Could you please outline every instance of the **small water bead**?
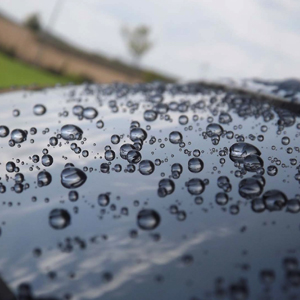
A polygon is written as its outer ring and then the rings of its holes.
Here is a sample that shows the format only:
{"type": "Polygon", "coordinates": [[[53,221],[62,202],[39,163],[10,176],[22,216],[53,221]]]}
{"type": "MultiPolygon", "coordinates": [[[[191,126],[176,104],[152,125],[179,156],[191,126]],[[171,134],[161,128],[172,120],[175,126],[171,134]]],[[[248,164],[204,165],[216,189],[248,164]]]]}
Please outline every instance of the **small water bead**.
{"type": "Polygon", "coordinates": [[[264,162],[263,161],[259,156],[254,154],[250,154],[244,158],[244,166],[247,171],[252,172],[256,172],[256,170],[264,166],[264,162]]]}
{"type": "Polygon", "coordinates": [[[261,127],[261,131],[265,133],[266,131],[267,133],[268,127],[266,125],[262,125],[261,127]]]}
{"type": "Polygon", "coordinates": [[[41,160],[43,165],[46,167],[48,167],[52,165],[53,163],[53,157],[51,155],[47,154],[42,156],[42,160],[41,160]]]}
{"type": "Polygon", "coordinates": [[[50,173],[46,171],[42,171],[38,173],[37,178],[37,182],[39,187],[41,187],[48,186],[52,181],[52,177],[50,173]]]}
{"type": "Polygon", "coordinates": [[[80,105],[75,105],[72,110],[73,114],[77,116],[82,116],[84,108],[80,105]]]}
{"type": "Polygon", "coordinates": [[[177,131],[172,131],[169,135],[169,141],[173,144],[179,144],[182,140],[183,138],[181,133],[177,131]]]}
{"type": "Polygon", "coordinates": [[[149,209],[144,209],[140,211],[137,216],[137,223],[139,228],[143,230],[152,230],[156,228],[160,223],[160,216],[155,210],[149,209]]]}
{"type": "Polygon", "coordinates": [[[105,151],[105,159],[108,161],[113,161],[115,158],[115,152],[112,150],[109,150],[105,151]]]}
{"type": "Polygon", "coordinates": [[[11,133],[11,140],[12,140],[16,143],[21,143],[25,141],[27,137],[27,133],[24,130],[20,129],[14,129],[11,133]]]}
{"type": "Polygon", "coordinates": [[[283,138],[282,136],[281,143],[284,145],[288,145],[290,142],[290,138],[286,136],[284,136],[283,138]]]}
{"type": "Polygon", "coordinates": [[[77,201],[79,196],[78,197],[78,192],[74,190],[71,190],[68,195],[69,199],[71,202],[75,202],[77,201]]]}
{"type": "Polygon", "coordinates": [[[68,140],[81,140],[83,132],[78,126],[70,124],[66,124],[68,125],[64,125],[61,129],[61,135],[63,139],[68,140]]]}
{"type": "Polygon", "coordinates": [[[15,179],[16,183],[22,183],[24,180],[24,175],[22,173],[18,173],[15,175],[15,179]]]}
{"type": "Polygon", "coordinates": [[[49,140],[50,145],[52,146],[56,146],[58,143],[58,139],[55,137],[51,137],[49,140]]]}
{"type": "Polygon", "coordinates": [[[219,205],[226,205],[228,202],[228,195],[226,193],[220,192],[221,193],[217,193],[215,199],[216,203],[219,205]]]}
{"type": "Polygon", "coordinates": [[[116,164],[113,169],[114,171],[118,173],[122,171],[122,166],[120,164],[116,164]]]}
{"type": "Polygon", "coordinates": [[[275,165],[271,165],[267,167],[267,173],[269,176],[273,176],[277,175],[278,171],[278,169],[275,165]]]}
{"type": "Polygon", "coordinates": [[[286,211],[292,213],[298,213],[300,210],[300,201],[297,199],[292,199],[287,201],[287,206],[286,211]]]}
{"type": "Polygon", "coordinates": [[[177,172],[180,174],[182,173],[183,169],[182,165],[179,163],[174,163],[171,167],[171,171],[172,173],[177,172]]]}
{"type": "Polygon", "coordinates": [[[175,183],[170,179],[163,179],[159,181],[158,188],[158,196],[160,197],[164,197],[173,193],[175,189],[175,183]]]}
{"type": "Polygon", "coordinates": [[[177,220],[180,221],[184,221],[186,218],[186,212],[184,211],[179,211],[177,214],[177,220]]]}
{"type": "Polygon", "coordinates": [[[18,109],[14,109],[13,111],[13,115],[14,117],[18,117],[20,115],[20,111],[18,109]]]}
{"type": "Polygon", "coordinates": [[[262,212],[266,209],[265,204],[262,198],[256,198],[252,200],[251,205],[252,210],[257,213],[261,213],[262,212]]]}
{"type": "Polygon", "coordinates": [[[84,108],[84,109],[82,114],[85,119],[91,119],[89,120],[96,118],[98,115],[98,113],[96,109],[92,107],[88,107],[84,108]]]}
{"type": "Polygon", "coordinates": [[[148,160],[144,160],[140,162],[139,167],[139,172],[143,175],[149,175],[153,173],[155,169],[154,163],[152,161],[148,160]]]}
{"type": "Polygon", "coordinates": [[[7,172],[11,173],[14,172],[14,171],[16,167],[15,163],[11,161],[10,161],[6,163],[6,168],[7,172]]]}
{"type": "Polygon", "coordinates": [[[127,160],[129,163],[133,163],[135,164],[141,161],[142,156],[141,155],[139,151],[135,150],[130,150],[127,155],[127,160]]]}
{"type": "Polygon", "coordinates": [[[189,120],[187,116],[185,115],[181,115],[178,120],[180,125],[186,125],[187,124],[189,120]]]}
{"type": "Polygon", "coordinates": [[[49,217],[49,222],[50,226],[54,229],[59,230],[63,229],[70,225],[71,221],[71,217],[68,211],[64,209],[54,209],[50,212],[49,217]]]}
{"type": "Polygon", "coordinates": [[[263,186],[261,185],[260,181],[255,178],[251,177],[253,178],[246,178],[242,180],[241,181],[239,184],[239,194],[244,198],[248,199],[252,199],[257,197],[261,194],[263,190],[263,186]]]}
{"type": "Polygon", "coordinates": [[[200,154],[200,150],[196,149],[193,151],[193,156],[198,157],[199,157],[201,153],[200,154]]]}
{"type": "Polygon", "coordinates": [[[127,159],[128,152],[132,150],[135,150],[134,146],[130,144],[123,144],[120,148],[120,155],[123,159],[127,159]]]}
{"type": "Polygon", "coordinates": [[[132,129],[140,127],[140,123],[137,121],[132,121],[130,127],[130,129],[132,129]]]}
{"type": "Polygon", "coordinates": [[[188,168],[190,172],[195,173],[201,172],[203,170],[204,164],[202,160],[198,158],[191,158],[188,162],[188,168]]]}
{"type": "Polygon", "coordinates": [[[157,112],[153,110],[146,110],[144,113],[144,117],[145,121],[151,122],[156,120],[157,118],[157,112]]]}
{"type": "Polygon", "coordinates": [[[228,177],[224,176],[220,176],[217,180],[217,184],[219,188],[223,189],[226,192],[230,192],[232,188],[228,177]]]}
{"type": "Polygon", "coordinates": [[[98,129],[102,129],[104,126],[104,122],[102,120],[98,120],[96,124],[96,126],[98,129]]]}
{"type": "Polygon", "coordinates": [[[260,142],[264,141],[264,136],[262,135],[258,135],[257,138],[258,141],[260,142]]]}
{"type": "Polygon", "coordinates": [[[82,156],[86,158],[87,157],[89,156],[89,151],[85,150],[82,151],[82,156]]]}
{"type": "Polygon", "coordinates": [[[287,199],[285,195],[285,194],[278,190],[270,190],[266,192],[265,192],[262,197],[266,207],[269,211],[278,211],[283,209],[283,208],[287,203],[287,199]]]}
{"type": "Polygon", "coordinates": [[[230,114],[225,112],[221,112],[219,116],[219,123],[224,124],[230,124],[228,123],[232,122],[232,118],[230,114]]]}
{"type": "Polygon", "coordinates": [[[194,179],[191,179],[187,182],[186,183],[187,188],[189,193],[193,195],[199,195],[203,193],[205,189],[205,185],[203,181],[201,179],[197,178],[192,178],[194,179]]]}
{"type": "Polygon", "coordinates": [[[100,171],[103,173],[109,173],[110,169],[110,165],[107,163],[102,163],[100,166],[100,171]]]}
{"type": "Polygon", "coordinates": [[[77,168],[73,167],[66,167],[61,173],[61,183],[64,187],[69,189],[73,188],[77,188],[83,185],[85,182],[87,178],[86,174],[81,170],[77,168]]]}
{"type": "Polygon", "coordinates": [[[3,125],[1,125],[0,128],[0,137],[3,138],[9,135],[9,131],[10,132],[8,127],[3,125]]]}
{"type": "Polygon", "coordinates": [[[203,203],[203,198],[200,196],[196,196],[194,200],[195,204],[200,205],[203,203]]]}
{"type": "Polygon", "coordinates": [[[109,205],[110,201],[109,195],[107,194],[100,194],[98,197],[98,202],[99,206],[105,207],[105,206],[109,205]]]}
{"type": "Polygon", "coordinates": [[[269,285],[273,283],[275,280],[275,272],[272,270],[262,270],[260,273],[260,277],[263,284],[269,285]]]}
{"type": "Polygon", "coordinates": [[[45,114],[46,112],[46,107],[44,105],[40,104],[36,104],[33,108],[33,112],[36,116],[40,116],[45,114]]]}
{"type": "Polygon", "coordinates": [[[234,137],[234,133],[232,131],[228,131],[226,134],[226,138],[228,139],[232,139],[234,137]]]}
{"type": "Polygon", "coordinates": [[[39,161],[39,156],[38,155],[34,155],[32,156],[32,160],[34,163],[38,163],[39,161]]]}
{"type": "Polygon", "coordinates": [[[111,139],[112,144],[118,144],[120,141],[120,137],[117,135],[113,135],[112,134],[111,139]]]}
{"type": "Polygon", "coordinates": [[[230,159],[234,162],[243,162],[246,157],[250,155],[256,155],[260,156],[261,154],[261,152],[254,146],[250,144],[246,143],[234,143],[230,148],[230,159]]]}
{"type": "Polygon", "coordinates": [[[143,129],[138,127],[134,127],[136,128],[131,129],[130,134],[130,139],[133,141],[139,140],[144,141],[147,137],[147,132],[143,129]]]}
{"type": "Polygon", "coordinates": [[[170,213],[173,214],[177,214],[178,212],[178,207],[175,205],[171,205],[169,209],[170,213]]]}
{"type": "Polygon", "coordinates": [[[229,209],[230,213],[230,214],[235,215],[239,213],[239,209],[240,210],[238,205],[231,205],[229,209]]]}
{"type": "Polygon", "coordinates": [[[212,124],[207,125],[206,129],[206,133],[208,137],[219,136],[221,136],[223,132],[223,130],[222,126],[219,126],[221,125],[214,123],[210,123],[212,124]]]}

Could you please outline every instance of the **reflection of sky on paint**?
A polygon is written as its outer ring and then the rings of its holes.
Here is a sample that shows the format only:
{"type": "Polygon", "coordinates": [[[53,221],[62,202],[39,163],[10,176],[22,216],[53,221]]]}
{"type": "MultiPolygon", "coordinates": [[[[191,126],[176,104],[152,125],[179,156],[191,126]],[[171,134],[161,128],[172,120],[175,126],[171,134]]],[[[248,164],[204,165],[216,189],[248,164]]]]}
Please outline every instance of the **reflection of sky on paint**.
{"type": "MultiPolygon", "coordinates": [[[[105,96],[101,108],[93,96],[82,95],[79,91],[75,96],[88,100],[79,103],[84,106],[92,106],[97,108],[99,115],[92,123],[87,120],[78,121],[71,111],[76,102],[68,102],[70,87],[42,92],[24,92],[11,93],[0,96],[4,109],[0,111],[1,124],[5,124],[11,129],[37,127],[39,132],[34,136],[28,135],[28,139],[20,148],[7,146],[9,138],[0,139],[1,155],[0,176],[8,191],[0,195],[2,203],[12,201],[13,207],[1,204],[0,221],[7,223],[2,228],[0,251],[0,272],[12,288],[25,281],[32,283],[34,292],[41,296],[59,296],[73,291],[75,300],[84,299],[118,299],[118,295],[123,294],[129,299],[134,299],[133,295],[142,295],[145,289],[160,289],[153,279],[156,274],[161,274],[165,277],[164,288],[167,292],[166,299],[184,298],[211,288],[217,274],[235,282],[240,275],[240,270],[232,267],[237,263],[251,262],[251,271],[248,275],[252,281],[258,280],[258,273],[262,267],[281,270],[281,262],[278,258],[278,252],[285,254],[287,244],[289,248],[300,246],[294,234],[298,233],[298,214],[272,213],[253,214],[249,201],[243,200],[238,193],[239,179],[234,176],[234,165],[227,155],[225,166],[220,166],[218,152],[210,154],[213,148],[229,147],[236,141],[221,137],[219,145],[214,147],[209,139],[202,139],[202,131],[206,128],[208,111],[218,107],[217,103],[205,109],[185,112],[190,122],[185,126],[179,125],[178,118],[183,112],[168,112],[173,122],[158,119],[153,124],[143,121],[143,103],[134,114],[122,111],[126,103],[121,99],[117,100],[120,112],[111,114],[105,96]],[[141,176],[138,171],[132,174],[122,172],[106,174],[99,173],[100,164],[106,160],[98,158],[104,154],[104,146],[111,145],[119,157],[119,148],[124,142],[129,142],[128,134],[131,120],[138,120],[143,128],[149,125],[148,137],[141,152],[143,158],[169,160],[156,167],[155,172],[149,176],[141,176]],[[46,169],[52,174],[52,182],[48,187],[37,188],[35,183],[38,170],[28,171],[32,164],[28,157],[34,154],[40,155],[49,142],[49,138],[63,125],[70,123],[81,127],[87,140],[80,148],[90,150],[89,158],[82,158],[72,152],[62,139],[62,147],[48,148],[54,159],[54,165],[46,169]],[[68,202],[68,191],[60,183],[60,172],[66,162],[73,162],[78,167],[89,166],[98,170],[87,174],[88,178],[83,187],[78,189],[79,199],[76,203],[68,202]],[[136,215],[144,206],[158,210],[161,217],[161,225],[154,231],[161,234],[161,241],[154,243],[148,232],[138,231],[138,239],[129,238],[129,231],[137,228],[136,215]],[[204,162],[204,170],[199,174],[192,174],[187,169],[188,155],[164,139],[168,137],[171,130],[181,130],[188,150],[200,149],[204,151],[200,157],[204,162]],[[233,188],[229,195],[232,199],[229,205],[241,200],[240,212],[236,217],[214,205],[215,193],[221,191],[216,184],[217,176],[228,175],[233,188]],[[31,187],[19,195],[10,191],[13,181],[5,182],[5,162],[13,158],[24,160],[25,166],[17,164],[31,187]],[[163,172],[168,179],[172,164],[180,162],[183,166],[183,174],[176,181],[175,193],[164,198],[157,198],[157,186],[163,172]],[[49,212],[55,208],[65,208],[71,213],[71,225],[60,231],[50,229],[48,222],[49,212]],[[187,193],[185,182],[194,177],[211,181],[203,194],[204,203],[200,206],[194,205],[194,197],[187,193]],[[58,243],[77,236],[87,241],[87,250],[75,249],[71,254],[61,253],[57,248],[58,243]],[[100,219],[97,195],[110,191],[111,203],[117,206],[115,213],[107,207],[107,213],[100,219]],[[180,204],[179,209],[187,212],[187,220],[181,223],[167,210],[178,200],[180,204]],[[33,116],[32,107],[38,103],[44,103],[48,112],[42,117],[33,116]],[[179,260],[183,254],[193,254],[195,261],[191,266],[182,267],[179,260]],[[101,273],[111,271],[115,277],[111,283],[106,284],[101,281],[101,273]],[[110,136],[115,133],[124,134],[122,142],[117,145],[110,144],[110,136]],[[158,140],[153,146],[146,143],[152,135],[163,140],[166,148],[160,148],[158,140]],[[89,238],[108,234],[108,241],[101,240],[96,244],[90,244],[89,238]],[[32,251],[39,246],[44,253],[38,259],[33,257],[32,251]],[[128,207],[129,215],[116,218],[122,207],[128,207]],[[46,274],[51,270],[56,271],[58,278],[52,282],[46,274]],[[192,288],[186,288],[185,284],[188,279],[199,280],[192,288]],[[103,119],[105,126],[102,130],[95,127],[97,119],[103,119]],[[18,108],[21,113],[19,117],[12,117],[13,108],[18,108]],[[68,272],[76,272],[76,280],[68,279],[68,272]],[[68,117],[57,117],[64,109],[69,112],[68,117]],[[249,251],[249,256],[245,258],[240,255],[245,248],[249,251]],[[241,226],[247,226],[247,234],[240,233],[241,226]],[[51,130],[45,136],[40,132],[47,127],[51,130]],[[140,200],[138,208],[133,205],[133,200],[140,200]],[[73,212],[74,206],[78,206],[79,214],[73,212]],[[201,118],[197,121],[192,121],[195,114],[201,118]],[[32,196],[37,196],[37,202],[30,201],[32,196]],[[30,137],[35,140],[34,144],[29,143],[30,137]],[[44,202],[45,197],[50,199],[49,203],[44,202]],[[213,166],[218,167],[217,171],[212,170],[213,166]],[[288,235],[286,225],[290,226],[288,235]],[[67,156],[67,161],[61,158],[67,156]]],[[[251,143],[260,149],[266,166],[270,164],[268,156],[277,157],[289,168],[278,167],[278,176],[272,177],[265,175],[267,181],[264,191],[275,188],[283,190],[290,199],[299,193],[299,187],[293,178],[295,170],[290,167],[289,158],[300,158],[296,151],[290,155],[286,155],[286,148],[281,145],[282,135],[277,136],[277,115],[268,125],[268,130],[264,135],[265,139],[262,144],[256,140],[251,143]],[[278,150],[270,150],[273,143],[278,150]]],[[[250,132],[255,135],[261,134],[262,118],[245,120],[230,111],[233,121],[228,125],[223,125],[225,130],[233,130],[234,125],[243,127],[234,131],[237,135],[250,132]]],[[[166,95],[164,102],[188,100],[192,103],[203,99],[209,105],[209,96],[172,96],[166,95]]],[[[297,147],[296,126],[285,128],[285,134],[291,137],[290,147],[297,147]]],[[[112,162],[121,164],[125,168],[128,162],[119,158],[112,162]]],[[[227,111],[227,105],[221,105],[219,109],[227,111]]],[[[140,94],[127,99],[141,99],[140,94]]]]}
{"type": "MultiPolygon", "coordinates": [[[[135,25],[140,24],[146,24],[151,27],[155,48],[144,58],[144,65],[173,74],[183,79],[193,79],[205,76],[212,77],[228,77],[243,78],[256,76],[266,78],[300,77],[299,69],[300,55],[298,50],[300,43],[300,22],[299,18],[300,10],[300,2],[295,0],[253,0],[241,1],[235,0],[223,1],[167,0],[163,1],[155,0],[147,1],[129,0],[125,2],[120,0],[73,0],[64,0],[60,14],[52,30],[65,39],[83,48],[94,51],[100,51],[112,57],[119,57],[124,60],[129,61],[128,55],[120,35],[120,29],[123,24],[135,25]]],[[[37,0],[1,0],[0,8],[20,22],[31,12],[39,12],[42,18],[43,24],[47,23],[54,7],[55,1],[37,0]]]]}

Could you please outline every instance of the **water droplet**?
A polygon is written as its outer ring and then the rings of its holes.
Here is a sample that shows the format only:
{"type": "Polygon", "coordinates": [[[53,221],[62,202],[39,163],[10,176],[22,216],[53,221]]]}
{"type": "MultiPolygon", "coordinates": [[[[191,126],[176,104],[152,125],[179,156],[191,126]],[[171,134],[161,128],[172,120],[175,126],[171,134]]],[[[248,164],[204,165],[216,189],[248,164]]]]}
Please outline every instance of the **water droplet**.
{"type": "Polygon", "coordinates": [[[50,173],[46,171],[42,171],[38,173],[37,178],[37,182],[39,187],[41,187],[49,185],[52,181],[52,177],[50,173]]]}
{"type": "Polygon", "coordinates": [[[191,158],[188,162],[188,168],[190,172],[196,173],[201,172],[204,166],[204,164],[202,160],[198,158],[191,158]]]}
{"type": "Polygon", "coordinates": [[[266,207],[265,208],[264,200],[263,202],[262,198],[256,198],[252,200],[251,206],[253,211],[257,213],[260,213],[264,211],[266,207]]]}
{"type": "Polygon", "coordinates": [[[174,131],[169,134],[169,139],[172,144],[179,144],[182,140],[182,135],[181,133],[177,131],[174,131]]]}
{"type": "Polygon", "coordinates": [[[129,163],[133,163],[135,164],[139,162],[140,162],[142,156],[141,155],[139,151],[135,150],[130,150],[127,155],[127,159],[129,163]]]}
{"type": "Polygon", "coordinates": [[[217,136],[221,136],[223,132],[223,130],[222,126],[219,126],[221,125],[214,123],[209,124],[206,128],[206,133],[208,137],[212,137],[216,135],[217,136]]]}
{"type": "Polygon", "coordinates": [[[85,109],[84,107],[83,113],[83,117],[87,119],[93,119],[97,117],[98,115],[98,113],[96,109],[92,107],[86,107],[85,109]]]}
{"type": "Polygon", "coordinates": [[[148,160],[144,160],[140,162],[139,167],[139,172],[143,175],[149,175],[153,173],[155,169],[154,163],[152,161],[148,160]]]}
{"type": "Polygon", "coordinates": [[[16,143],[21,143],[25,141],[27,137],[27,135],[25,131],[20,129],[14,129],[11,133],[11,139],[16,143]]]}
{"type": "Polygon", "coordinates": [[[133,128],[130,132],[130,138],[132,141],[139,140],[144,141],[147,137],[147,133],[144,129],[136,127],[137,128],[133,128]]]}
{"type": "Polygon", "coordinates": [[[65,228],[70,225],[71,221],[71,217],[68,211],[64,209],[54,209],[50,212],[49,217],[49,223],[51,227],[57,230],[60,230],[65,228]]]}
{"type": "Polygon", "coordinates": [[[198,195],[203,193],[205,189],[205,187],[204,182],[200,179],[196,178],[194,178],[190,180],[186,183],[187,189],[188,187],[188,192],[193,195],[198,195]]]}
{"type": "Polygon", "coordinates": [[[42,164],[47,167],[51,166],[53,162],[53,157],[51,155],[47,154],[45,155],[43,155],[42,158],[42,164]]]}
{"type": "Polygon", "coordinates": [[[144,113],[144,119],[149,122],[155,121],[157,117],[157,112],[153,110],[146,110],[144,113]]]}
{"type": "Polygon", "coordinates": [[[132,150],[135,150],[134,146],[130,144],[123,144],[120,148],[120,155],[123,159],[127,159],[128,152],[132,150]]]}
{"type": "Polygon", "coordinates": [[[220,192],[221,193],[217,193],[215,199],[216,203],[219,205],[226,205],[228,202],[228,195],[226,193],[220,192]]]}
{"type": "Polygon", "coordinates": [[[244,158],[244,166],[247,171],[252,172],[256,172],[257,169],[262,168],[264,164],[262,159],[257,155],[253,154],[250,154],[244,158]]]}
{"type": "Polygon", "coordinates": [[[10,161],[6,163],[6,168],[7,172],[11,173],[14,172],[16,166],[14,162],[10,161]]]}
{"type": "Polygon", "coordinates": [[[150,209],[144,209],[139,212],[137,216],[137,223],[140,229],[145,230],[152,230],[156,228],[160,223],[160,217],[158,213],[154,210],[150,209]]]}
{"type": "Polygon", "coordinates": [[[219,116],[219,123],[224,124],[229,124],[232,120],[232,118],[229,113],[223,112],[221,112],[219,116]]]}
{"type": "Polygon", "coordinates": [[[276,190],[269,190],[263,194],[263,200],[267,209],[270,211],[278,211],[283,209],[283,208],[287,203],[287,199],[285,195],[285,194],[280,191],[276,190]]]}
{"type": "Polygon", "coordinates": [[[36,104],[33,108],[33,111],[35,115],[40,116],[46,113],[46,107],[44,105],[40,104],[36,104]]]}
{"type": "Polygon", "coordinates": [[[120,141],[120,137],[117,135],[113,135],[112,134],[111,139],[112,144],[118,144],[120,141]]]}
{"type": "Polygon", "coordinates": [[[298,213],[300,210],[300,201],[297,199],[292,199],[287,201],[287,206],[286,211],[292,213],[298,213]]]}
{"type": "Polygon", "coordinates": [[[104,126],[104,122],[102,120],[98,120],[96,124],[96,126],[98,129],[102,129],[104,126]]]}
{"type": "Polygon", "coordinates": [[[239,186],[239,194],[243,197],[247,199],[252,199],[258,197],[262,192],[263,188],[259,180],[256,179],[252,177],[253,178],[246,178],[240,181],[239,186]]]}
{"type": "Polygon", "coordinates": [[[235,143],[237,144],[233,144],[230,148],[230,159],[235,162],[243,162],[246,156],[253,154],[257,155],[261,155],[261,152],[254,146],[250,144],[246,143],[235,143]]]}
{"type": "Polygon", "coordinates": [[[173,193],[175,189],[175,185],[174,182],[170,179],[163,179],[159,181],[158,196],[160,197],[164,197],[173,193]]]}
{"type": "Polygon", "coordinates": [[[98,197],[98,204],[101,206],[105,206],[109,205],[110,201],[109,195],[107,194],[100,194],[98,197]]]}
{"type": "Polygon", "coordinates": [[[69,200],[72,202],[74,202],[78,200],[78,192],[74,190],[71,190],[68,195],[69,196],[69,200]]]}
{"type": "Polygon", "coordinates": [[[267,167],[267,174],[270,176],[275,176],[278,172],[278,170],[276,166],[275,165],[271,165],[267,167]]]}
{"type": "Polygon", "coordinates": [[[9,128],[7,126],[1,125],[0,128],[0,137],[3,138],[9,135],[9,128]]]}
{"type": "Polygon", "coordinates": [[[188,122],[188,117],[185,115],[181,115],[179,118],[179,124],[182,125],[186,125],[188,122]]]}
{"type": "Polygon", "coordinates": [[[64,169],[63,170],[61,173],[61,181],[62,185],[66,188],[75,188],[79,187],[84,184],[87,178],[86,174],[81,170],[77,168],[73,167],[69,167],[64,169]]]}
{"type": "Polygon", "coordinates": [[[78,126],[70,124],[66,124],[68,125],[64,125],[61,129],[61,135],[63,139],[68,140],[76,140],[74,139],[80,140],[82,137],[83,132],[78,126]]]}

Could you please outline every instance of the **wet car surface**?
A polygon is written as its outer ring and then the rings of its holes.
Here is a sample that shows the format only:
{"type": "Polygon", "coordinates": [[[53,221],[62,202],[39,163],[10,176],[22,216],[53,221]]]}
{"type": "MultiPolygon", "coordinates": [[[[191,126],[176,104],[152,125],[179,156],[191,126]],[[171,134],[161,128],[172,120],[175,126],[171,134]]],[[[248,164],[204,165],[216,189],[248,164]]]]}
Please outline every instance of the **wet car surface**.
{"type": "Polygon", "coordinates": [[[280,101],[263,95],[198,84],[168,84],[155,83],[134,85],[83,85],[33,91],[10,92],[0,96],[1,105],[0,118],[1,179],[0,190],[1,207],[0,266],[1,278],[19,299],[194,299],[299,299],[300,291],[299,241],[300,181],[299,154],[300,119],[298,101],[280,101]]]}

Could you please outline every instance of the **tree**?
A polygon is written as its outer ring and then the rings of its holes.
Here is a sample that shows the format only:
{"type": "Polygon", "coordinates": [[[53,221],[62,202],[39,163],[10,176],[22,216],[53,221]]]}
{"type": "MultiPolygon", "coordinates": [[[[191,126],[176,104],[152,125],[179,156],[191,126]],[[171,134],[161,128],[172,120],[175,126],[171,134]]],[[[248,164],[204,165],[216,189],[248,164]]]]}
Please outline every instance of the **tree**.
{"type": "Polygon", "coordinates": [[[150,30],[147,26],[143,25],[142,25],[132,28],[132,29],[126,26],[122,27],[122,28],[121,32],[130,53],[133,59],[135,65],[139,65],[141,58],[153,45],[153,43],[149,41],[149,38],[150,30]]]}
{"type": "Polygon", "coordinates": [[[42,27],[41,28],[40,18],[38,14],[37,13],[33,13],[26,18],[24,22],[24,26],[25,26],[32,30],[36,32],[40,31],[42,27]]]}

